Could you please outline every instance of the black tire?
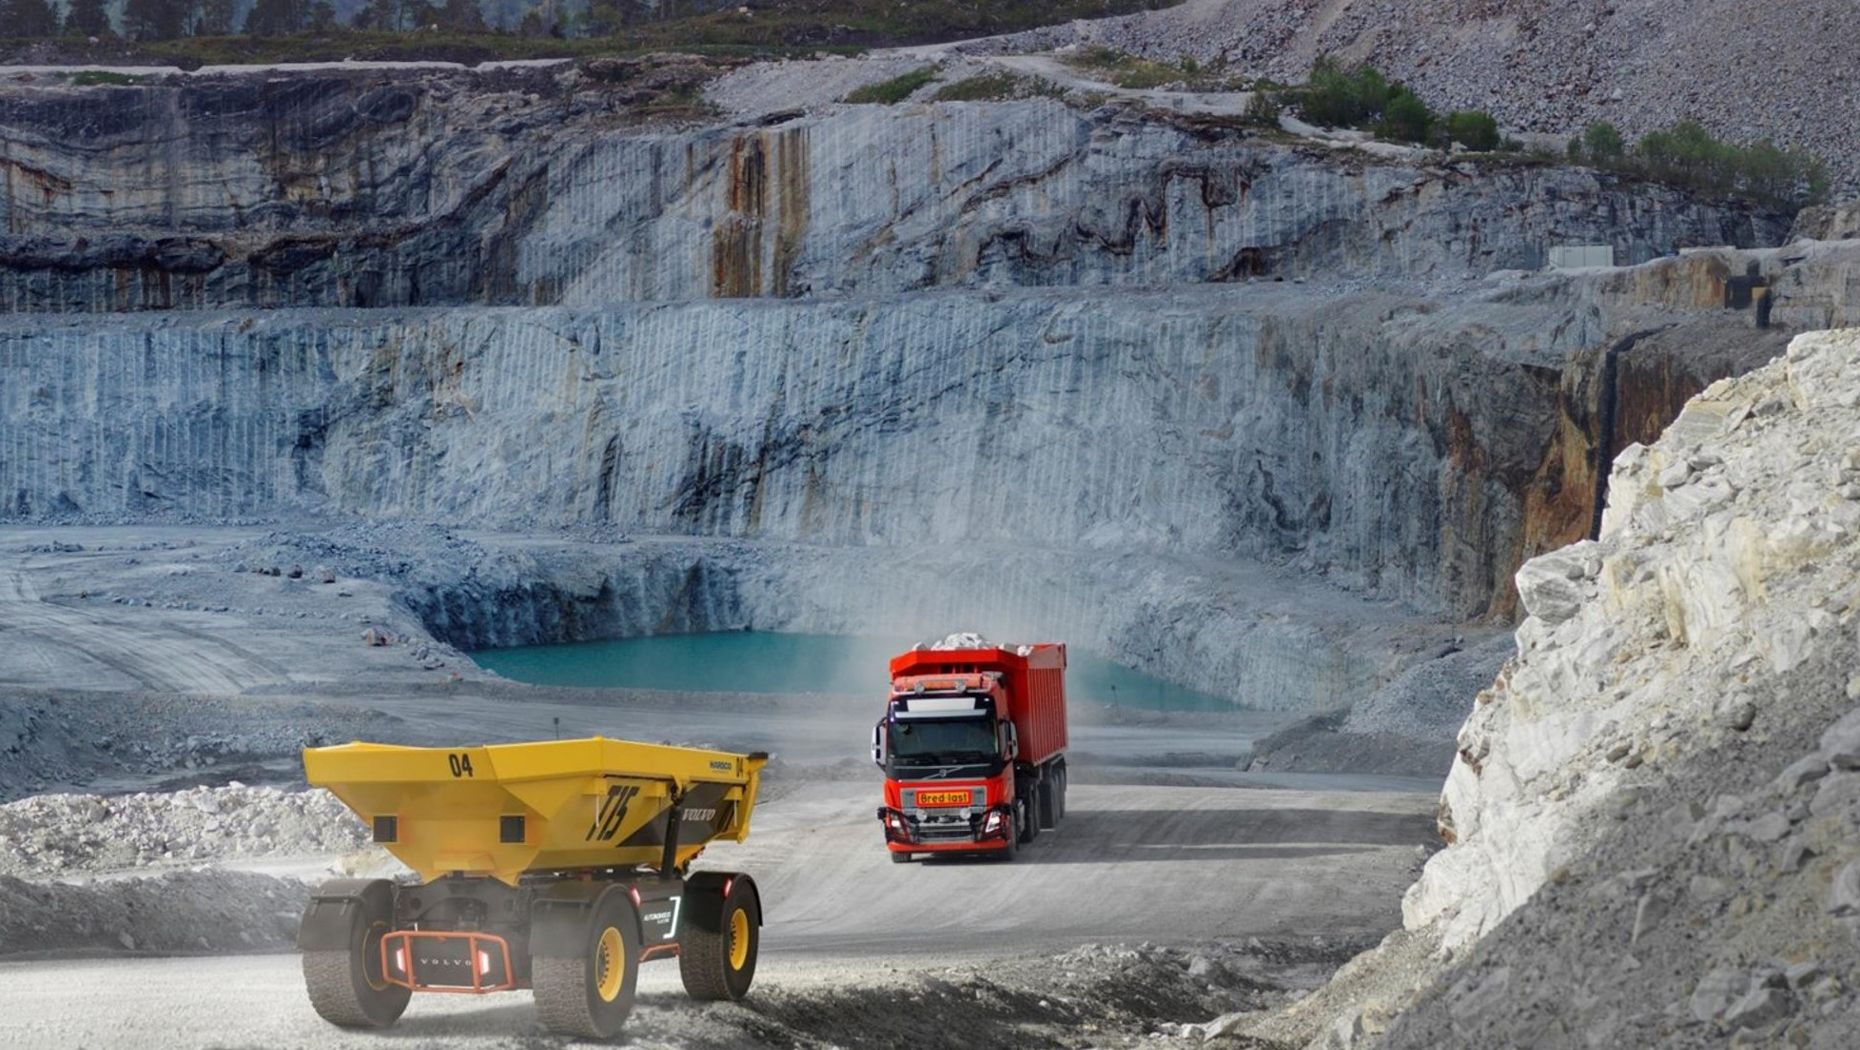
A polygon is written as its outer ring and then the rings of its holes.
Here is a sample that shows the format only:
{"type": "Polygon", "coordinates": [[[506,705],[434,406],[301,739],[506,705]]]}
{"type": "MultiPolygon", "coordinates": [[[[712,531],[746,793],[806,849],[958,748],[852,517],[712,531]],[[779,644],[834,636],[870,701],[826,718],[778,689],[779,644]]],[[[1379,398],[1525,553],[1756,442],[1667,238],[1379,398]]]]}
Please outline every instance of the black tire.
{"type": "Polygon", "coordinates": [[[1013,862],[1017,857],[1021,833],[1019,824],[1020,816],[1020,808],[1017,804],[1010,807],[1009,814],[1010,826],[1005,840],[1006,847],[995,855],[1004,863],[1013,862]]]}
{"type": "Polygon", "coordinates": [[[1031,843],[1036,839],[1039,831],[1037,815],[1031,802],[1031,796],[1035,790],[1031,790],[1019,796],[1015,804],[1019,821],[1019,841],[1023,844],[1031,843]]]}
{"type": "Polygon", "coordinates": [[[1056,770],[1057,780],[1055,795],[1056,801],[1055,810],[1057,819],[1063,821],[1066,814],[1066,795],[1069,778],[1065,767],[1062,765],[1056,770]]]}
{"type": "Polygon", "coordinates": [[[372,882],[361,891],[363,906],[355,910],[351,920],[350,941],[347,949],[307,951],[302,954],[302,967],[310,1000],[317,1013],[330,1023],[349,1028],[384,1028],[396,1022],[407,1007],[412,991],[406,987],[388,983],[382,969],[381,936],[392,929],[393,889],[387,881],[372,882]]]}
{"type": "Polygon", "coordinates": [[[540,1019],[546,1028],[556,1034],[602,1040],[611,1039],[619,1033],[634,1006],[640,950],[638,916],[630,898],[623,890],[611,889],[601,895],[589,915],[582,951],[572,957],[533,956],[532,961],[532,988],[540,1019]]]}
{"type": "Polygon", "coordinates": [[[1055,799],[1057,786],[1051,775],[1041,778],[1036,793],[1036,805],[1039,827],[1043,830],[1049,830],[1057,827],[1058,819],[1055,799]]]}
{"type": "Polygon", "coordinates": [[[895,864],[906,864],[911,862],[913,858],[913,854],[902,852],[891,852],[889,850],[891,862],[895,864]]]}
{"type": "MultiPolygon", "coordinates": [[[[685,923],[680,935],[680,971],[684,987],[691,998],[702,1001],[738,1001],[748,993],[755,973],[760,937],[760,908],[753,880],[739,874],[730,880],[728,893],[723,895],[716,930],[707,930],[695,921],[685,923]]],[[[901,855],[892,853],[894,861],[901,855]]]]}

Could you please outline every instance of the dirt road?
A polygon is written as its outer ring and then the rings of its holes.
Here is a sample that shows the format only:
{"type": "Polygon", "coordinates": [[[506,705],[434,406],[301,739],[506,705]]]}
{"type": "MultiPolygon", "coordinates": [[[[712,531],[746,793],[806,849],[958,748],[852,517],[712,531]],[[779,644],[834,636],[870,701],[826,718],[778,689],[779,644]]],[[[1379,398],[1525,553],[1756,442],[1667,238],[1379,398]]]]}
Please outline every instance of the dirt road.
{"type": "MultiPolygon", "coordinates": [[[[1090,942],[1195,945],[1218,939],[1376,933],[1395,924],[1398,895],[1431,831],[1431,798],[1413,794],[1076,785],[1066,826],[1041,838],[1014,864],[951,861],[898,867],[888,862],[871,816],[875,786],[856,782],[809,783],[761,809],[749,844],[712,849],[705,861],[755,873],[768,903],[764,964],[757,985],[771,1003],[881,984],[894,974],[993,960],[990,973],[1011,973],[1027,953],[1052,954],[1090,942]]],[[[28,1047],[266,1046],[297,1047],[381,1046],[379,1037],[350,1035],[324,1025],[307,1007],[294,955],[242,957],[71,959],[0,963],[0,1045],[28,1047]]],[[[396,1032],[420,1045],[497,1046],[541,1038],[526,993],[488,997],[420,997],[396,1032]]],[[[670,963],[645,968],[637,1041],[678,1040],[714,1025],[740,1034],[757,1016],[750,1007],[700,1007],[683,998],[670,963]]]]}

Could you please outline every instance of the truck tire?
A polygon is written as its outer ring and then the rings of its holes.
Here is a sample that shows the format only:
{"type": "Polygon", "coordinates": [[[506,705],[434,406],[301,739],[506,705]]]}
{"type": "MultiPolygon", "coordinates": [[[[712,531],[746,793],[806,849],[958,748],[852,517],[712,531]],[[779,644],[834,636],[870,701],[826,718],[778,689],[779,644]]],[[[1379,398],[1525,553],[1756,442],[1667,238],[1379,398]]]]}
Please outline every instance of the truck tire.
{"type": "Polygon", "coordinates": [[[351,913],[348,948],[304,951],[301,962],[308,994],[315,1012],[331,1023],[348,1028],[382,1028],[392,1025],[403,1014],[412,993],[409,988],[388,983],[382,969],[381,936],[392,928],[393,891],[390,883],[379,881],[368,884],[358,895],[363,904],[351,913]]]}
{"type": "Polygon", "coordinates": [[[1019,826],[1020,808],[1017,804],[1010,808],[1010,820],[1011,826],[1005,838],[1005,847],[996,854],[997,858],[1003,862],[1010,863],[1016,859],[1021,837],[1021,830],[1019,826]]]}
{"type": "Polygon", "coordinates": [[[1057,783],[1051,774],[1042,777],[1036,792],[1036,806],[1039,826],[1043,831],[1057,828],[1058,818],[1056,802],[1057,783]]]}
{"type": "Polygon", "coordinates": [[[1057,770],[1057,781],[1055,795],[1056,800],[1055,811],[1057,820],[1064,820],[1066,812],[1066,795],[1069,778],[1066,768],[1062,763],[1057,770]]]}
{"type": "MultiPolygon", "coordinates": [[[[754,883],[746,877],[738,876],[730,881],[718,914],[717,930],[706,929],[696,922],[686,922],[680,934],[680,972],[684,987],[691,998],[702,1001],[740,1000],[747,994],[754,977],[759,946],[759,905],[754,899],[754,883]]],[[[894,861],[901,855],[893,853],[894,861]]]]}
{"type": "Polygon", "coordinates": [[[897,864],[906,864],[911,862],[913,858],[913,854],[902,852],[890,852],[890,858],[892,863],[897,864]]]}
{"type": "Polygon", "coordinates": [[[575,955],[532,957],[532,985],[540,1019],[548,1030],[559,1035],[605,1040],[618,1035],[634,1004],[640,948],[638,915],[628,894],[616,888],[602,894],[588,913],[583,949],[575,955]]]}
{"type": "Polygon", "coordinates": [[[1037,792],[1037,788],[1020,796],[1015,803],[1019,820],[1019,842],[1025,844],[1033,842],[1039,833],[1038,816],[1029,796],[1037,792]]]}

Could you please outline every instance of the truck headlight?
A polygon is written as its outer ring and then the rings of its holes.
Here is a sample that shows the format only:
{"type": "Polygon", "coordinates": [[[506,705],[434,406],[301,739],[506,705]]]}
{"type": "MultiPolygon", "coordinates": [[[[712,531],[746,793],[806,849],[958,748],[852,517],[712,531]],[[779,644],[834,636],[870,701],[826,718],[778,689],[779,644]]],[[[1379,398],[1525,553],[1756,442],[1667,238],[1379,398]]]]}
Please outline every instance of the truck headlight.
{"type": "Polygon", "coordinates": [[[1000,810],[991,810],[984,819],[983,826],[983,837],[995,837],[1002,833],[1005,822],[1005,814],[1000,810]]]}

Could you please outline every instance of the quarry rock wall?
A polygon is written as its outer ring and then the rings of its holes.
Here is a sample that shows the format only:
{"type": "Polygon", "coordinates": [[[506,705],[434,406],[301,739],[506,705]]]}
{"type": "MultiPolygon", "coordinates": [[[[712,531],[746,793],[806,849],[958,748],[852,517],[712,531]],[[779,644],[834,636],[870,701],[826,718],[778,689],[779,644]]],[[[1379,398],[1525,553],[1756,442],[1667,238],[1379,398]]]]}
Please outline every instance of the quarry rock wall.
{"type": "Polygon", "coordinates": [[[492,304],[603,307],[616,302],[754,297],[875,296],[936,287],[1157,286],[1325,276],[1437,278],[1541,267],[1554,244],[1609,243],[1621,263],[1637,263],[1693,245],[1777,245],[1789,232],[1786,216],[1587,171],[1516,160],[1400,161],[1263,136],[1237,127],[1109,108],[1087,113],[1049,99],[1004,103],[839,107],[766,125],[659,128],[627,121],[610,91],[554,76],[510,72],[394,77],[337,72],[84,88],[13,88],[0,128],[0,311],[40,313],[250,307],[492,304]]]}

